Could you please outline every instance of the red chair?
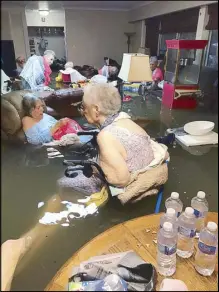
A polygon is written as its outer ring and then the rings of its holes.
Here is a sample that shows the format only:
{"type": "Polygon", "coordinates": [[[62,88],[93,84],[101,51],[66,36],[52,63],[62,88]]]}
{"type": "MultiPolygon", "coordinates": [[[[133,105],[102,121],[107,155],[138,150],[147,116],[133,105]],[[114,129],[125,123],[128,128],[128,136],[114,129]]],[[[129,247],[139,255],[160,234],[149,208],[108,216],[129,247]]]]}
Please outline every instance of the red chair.
{"type": "Polygon", "coordinates": [[[71,83],[71,78],[70,74],[63,74],[62,72],[62,79],[64,83],[71,83]]]}

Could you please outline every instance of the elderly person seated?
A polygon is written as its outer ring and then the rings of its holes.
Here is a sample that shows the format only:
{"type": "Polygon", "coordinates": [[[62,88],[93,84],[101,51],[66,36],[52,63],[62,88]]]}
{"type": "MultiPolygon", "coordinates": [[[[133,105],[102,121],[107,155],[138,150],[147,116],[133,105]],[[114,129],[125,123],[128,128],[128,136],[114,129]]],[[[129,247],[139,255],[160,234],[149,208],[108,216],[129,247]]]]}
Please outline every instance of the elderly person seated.
{"type": "Polygon", "coordinates": [[[156,56],[152,56],[151,58],[150,56],[150,66],[152,73],[152,83],[147,83],[147,89],[154,90],[158,89],[158,83],[162,81],[164,79],[163,76],[162,70],[158,67],[158,60],[156,56]]]}
{"type": "MultiPolygon", "coordinates": [[[[164,162],[168,156],[167,149],[157,143],[152,141],[146,132],[139,126],[131,120],[130,116],[123,112],[120,112],[121,108],[121,98],[117,89],[109,84],[89,84],[84,89],[84,95],[81,108],[81,111],[89,123],[98,127],[100,131],[97,138],[99,153],[99,164],[103,171],[110,186],[112,194],[118,196],[123,204],[131,200],[136,196],[133,201],[150,194],[154,194],[158,192],[154,185],[158,186],[166,182],[167,178],[167,168],[164,162]],[[149,173],[148,176],[144,176],[145,172],[149,173]],[[133,192],[132,186],[135,186],[135,191],[133,192]],[[135,183],[137,180],[137,186],[135,183]]],[[[95,173],[91,178],[85,177],[81,171],[76,178],[72,178],[64,177],[58,181],[59,187],[69,187],[82,189],[88,193],[100,192],[103,184],[95,173]]]]}
{"type": "Polygon", "coordinates": [[[18,56],[20,57],[16,58],[16,60],[15,60],[17,65],[17,69],[15,70],[16,76],[17,77],[19,76],[23,69],[25,64],[25,58],[22,56],[18,56]]]}
{"type": "Polygon", "coordinates": [[[23,101],[23,107],[25,114],[22,120],[22,127],[26,137],[28,143],[35,145],[42,145],[40,144],[51,142],[54,134],[59,128],[68,123],[70,119],[64,118],[58,121],[54,118],[48,114],[44,113],[44,109],[45,105],[42,99],[33,94],[34,93],[29,93],[24,96],[23,101]]]}
{"type": "Polygon", "coordinates": [[[24,66],[23,70],[21,71],[20,76],[22,78],[23,84],[23,89],[30,89],[35,91],[40,90],[47,90],[51,80],[50,76],[52,72],[50,67],[52,64],[54,60],[55,56],[55,52],[51,50],[47,50],[44,52],[44,56],[38,56],[34,55],[29,58],[24,66]]]}
{"type": "Polygon", "coordinates": [[[79,73],[76,69],[72,68],[74,67],[73,62],[67,62],[64,67],[65,67],[65,70],[61,70],[59,71],[63,74],[69,74],[70,76],[71,83],[72,82],[76,83],[80,81],[85,81],[87,78],[79,73]]]}

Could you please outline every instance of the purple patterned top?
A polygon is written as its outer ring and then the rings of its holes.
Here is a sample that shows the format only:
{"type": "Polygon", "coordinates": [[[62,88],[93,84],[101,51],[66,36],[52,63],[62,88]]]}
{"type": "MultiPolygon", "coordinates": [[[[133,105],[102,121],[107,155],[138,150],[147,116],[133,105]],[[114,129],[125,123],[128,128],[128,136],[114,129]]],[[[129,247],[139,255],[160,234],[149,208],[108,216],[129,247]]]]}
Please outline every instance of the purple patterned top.
{"type": "Polygon", "coordinates": [[[103,129],[103,131],[107,131],[111,133],[124,147],[127,153],[127,159],[126,161],[130,172],[136,171],[144,168],[150,164],[154,158],[154,156],[152,148],[150,142],[150,138],[145,132],[145,135],[133,133],[128,130],[128,129],[121,127],[120,127],[115,124],[110,124],[103,129]]]}

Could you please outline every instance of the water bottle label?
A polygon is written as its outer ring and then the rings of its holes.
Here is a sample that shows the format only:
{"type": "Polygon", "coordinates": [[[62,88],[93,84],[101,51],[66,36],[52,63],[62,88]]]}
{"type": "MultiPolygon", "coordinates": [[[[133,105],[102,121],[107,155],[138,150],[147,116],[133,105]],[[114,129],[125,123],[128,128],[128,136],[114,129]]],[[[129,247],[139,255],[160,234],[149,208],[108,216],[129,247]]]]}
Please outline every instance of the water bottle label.
{"type": "Polygon", "coordinates": [[[207,245],[202,242],[199,241],[198,246],[199,250],[203,253],[209,255],[215,255],[216,253],[216,248],[215,246],[211,246],[207,245]]]}
{"type": "Polygon", "coordinates": [[[176,243],[174,246],[170,247],[163,245],[162,245],[158,243],[158,250],[163,254],[167,255],[171,255],[175,253],[176,253],[177,247],[176,243]]]}
{"type": "Polygon", "coordinates": [[[178,212],[177,214],[177,218],[180,216],[181,212],[178,212]]]}
{"type": "Polygon", "coordinates": [[[200,210],[194,209],[194,214],[196,217],[197,218],[204,218],[204,213],[199,211],[200,210]]]}
{"type": "Polygon", "coordinates": [[[184,236],[190,238],[191,238],[195,237],[196,233],[196,230],[190,229],[184,228],[186,227],[179,226],[179,233],[184,236]]]}

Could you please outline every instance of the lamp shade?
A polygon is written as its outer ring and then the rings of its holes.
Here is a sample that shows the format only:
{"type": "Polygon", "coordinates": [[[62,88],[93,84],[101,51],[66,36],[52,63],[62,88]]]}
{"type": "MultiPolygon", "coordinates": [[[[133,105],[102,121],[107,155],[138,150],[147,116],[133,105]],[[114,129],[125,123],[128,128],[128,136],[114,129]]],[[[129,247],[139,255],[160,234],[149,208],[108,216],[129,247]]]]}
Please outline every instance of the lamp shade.
{"type": "Polygon", "coordinates": [[[152,72],[150,68],[149,57],[148,55],[140,54],[129,54],[125,53],[124,55],[123,53],[123,59],[121,69],[118,76],[121,79],[126,82],[143,82],[143,81],[147,82],[151,82],[152,80],[152,72]]]}

